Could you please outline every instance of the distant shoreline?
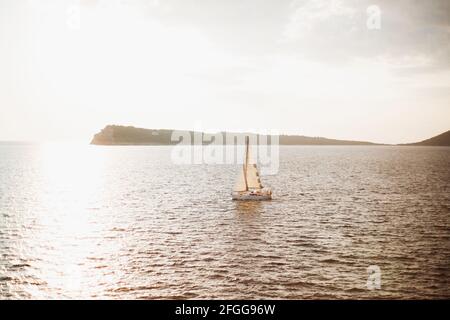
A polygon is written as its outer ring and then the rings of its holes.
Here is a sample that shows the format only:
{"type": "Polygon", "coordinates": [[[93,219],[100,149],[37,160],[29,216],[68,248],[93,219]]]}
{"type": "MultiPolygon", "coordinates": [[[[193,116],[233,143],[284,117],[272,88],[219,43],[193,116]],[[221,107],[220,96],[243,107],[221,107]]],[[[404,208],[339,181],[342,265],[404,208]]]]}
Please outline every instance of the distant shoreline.
{"type": "MultiPolygon", "coordinates": [[[[164,129],[146,129],[122,126],[114,126],[108,125],[94,136],[90,143],[91,145],[100,146],[171,146],[178,145],[179,141],[171,141],[171,137],[174,130],[164,129]]],[[[375,143],[363,141],[339,140],[320,137],[311,137],[295,135],[279,135],[279,146],[379,146],[391,147],[398,146],[402,147],[409,146],[434,147],[450,147],[450,130],[446,132],[426,140],[412,143],[392,144],[375,143]]],[[[236,137],[235,143],[220,143],[223,145],[231,145],[240,144],[238,137],[243,141],[242,137],[248,136],[252,136],[257,139],[259,145],[270,145],[270,136],[261,135],[253,133],[229,133],[236,137]]],[[[31,141],[0,140],[0,145],[33,145],[44,144],[47,142],[31,141]]],[[[220,134],[223,138],[226,132],[220,132],[215,134],[199,132],[176,130],[178,132],[182,132],[189,135],[192,138],[194,134],[199,134],[208,137],[208,141],[215,135],[220,134]]],[[[204,142],[202,144],[207,146],[210,142],[204,142]]],[[[65,143],[63,140],[58,143],[65,143]]]]}
{"type": "MultiPolygon", "coordinates": [[[[115,146],[164,146],[177,145],[180,141],[172,141],[172,133],[175,131],[182,133],[192,141],[195,134],[207,137],[207,142],[197,143],[206,145],[210,144],[214,136],[221,137],[219,144],[225,145],[242,144],[246,135],[252,137],[261,145],[270,144],[270,136],[250,133],[219,132],[214,134],[210,133],[165,129],[148,129],[132,127],[132,126],[108,125],[94,136],[91,142],[92,145],[115,146]],[[225,134],[234,135],[233,143],[226,143],[225,134]]],[[[375,143],[364,141],[340,140],[321,137],[312,137],[296,135],[279,135],[279,145],[288,146],[367,146],[450,146],[450,130],[438,136],[420,142],[403,144],[389,144],[375,143]]]]}
{"type": "MultiPolygon", "coordinates": [[[[250,133],[221,132],[215,133],[209,133],[189,131],[164,129],[151,129],[137,128],[129,126],[124,126],[108,125],[93,137],[91,144],[96,145],[116,145],[120,146],[129,145],[177,145],[180,140],[172,141],[172,133],[177,132],[182,133],[184,137],[188,137],[191,142],[195,140],[194,135],[201,136],[202,141],[194,144],[201,144],[208,145],[217,137],[221,138],[220,144],[224,145],[243,144],[245,140],[244,136],[250,136],[261,145],[270,144],[271,139],[270,135],[250,133]],[[232,136],[234,143],[227,143],[227,137],[232,136]]],[[[293,135],[279,135],[279,144],[282,145],[384,145],[365,141],[356,141],[331,139],[320,137],[312,137],[293,135]]]]}

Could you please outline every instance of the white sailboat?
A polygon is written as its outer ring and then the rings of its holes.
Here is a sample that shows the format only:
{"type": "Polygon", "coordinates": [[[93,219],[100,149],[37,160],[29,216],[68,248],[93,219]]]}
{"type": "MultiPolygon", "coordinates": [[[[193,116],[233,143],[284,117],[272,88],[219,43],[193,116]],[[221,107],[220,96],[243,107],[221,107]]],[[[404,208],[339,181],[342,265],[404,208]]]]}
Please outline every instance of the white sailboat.
{"type": "Polygon", "coordinates": [[[250,152],[249,137],[246,137],[245,158],[242,169],[239,173],[237,181],[232,193],[232,200],[272,200],[272,192],[270,188],[264,188],[261,183],[258,169],[256,164],[252,158],[250,152]]]}

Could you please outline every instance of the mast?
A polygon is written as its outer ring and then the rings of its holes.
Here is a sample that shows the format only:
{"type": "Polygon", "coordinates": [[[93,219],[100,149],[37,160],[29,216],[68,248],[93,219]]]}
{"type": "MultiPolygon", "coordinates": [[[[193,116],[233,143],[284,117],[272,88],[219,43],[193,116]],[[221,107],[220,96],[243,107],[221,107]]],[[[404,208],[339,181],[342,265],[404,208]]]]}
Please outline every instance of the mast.
{"type": "Polygon", "coordinates": [[[246,191],[248,191],[247,171],[248,162],[249,152],[249,138],[250,137],[246,136],[246,144],[245,157],[245,161],[243,167],[244,172],[244,176],[246,191]]]}

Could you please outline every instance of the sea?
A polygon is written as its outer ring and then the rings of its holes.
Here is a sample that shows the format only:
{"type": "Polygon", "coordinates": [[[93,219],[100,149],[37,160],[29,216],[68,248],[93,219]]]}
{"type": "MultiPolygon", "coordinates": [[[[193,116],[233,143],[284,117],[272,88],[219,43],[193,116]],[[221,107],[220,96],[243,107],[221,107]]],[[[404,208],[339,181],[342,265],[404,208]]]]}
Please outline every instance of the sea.
{"type": "Polygon", "coordinates": [[[230,194],[240,165],[228,164],[180,164],[173,161],[172,146],[98,146],[71,144],[51,144],[1,143],[0,148],[0,299],[450,299],[450,147],[364,146],[280,146],[279,151],[279,167],[275,174],[261,176],[263,184],[273,189],[273,201],[233,202],[230,194]]]}

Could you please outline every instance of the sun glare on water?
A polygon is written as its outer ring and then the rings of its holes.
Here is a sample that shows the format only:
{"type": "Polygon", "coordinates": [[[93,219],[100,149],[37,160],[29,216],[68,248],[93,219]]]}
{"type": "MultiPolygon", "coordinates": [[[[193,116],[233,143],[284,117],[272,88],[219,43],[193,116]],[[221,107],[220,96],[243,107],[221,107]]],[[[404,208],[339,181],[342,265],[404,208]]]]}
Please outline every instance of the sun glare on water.
{"type": "MultiPolygon", "coordinates": [[[[39,190],[35,208],[40,212],[32,212],[37,228],[33,228],[30,241],[34,243],[33,250],[41,251],[41,268],[37,268],[37,278],[53,291],[67,298],[85,297],[92,286],[99,281],[106,281],[112,274],[106,275],[99,269],[98,275],[88,267],[91,262],[96,261],[102,249],[102,231],[105,226],[95,223],[93,217],[100,208],[94,207],[102,195],[102,186],[105,180],[104,170],[105,162],[104,153],[100,150],[83,144],[44,144],[39,147],[39,190]]],[[[29,289],[32,296],[45,298],[47,293],[39,291],[39,286],[30,285],[29,289]]]]}

